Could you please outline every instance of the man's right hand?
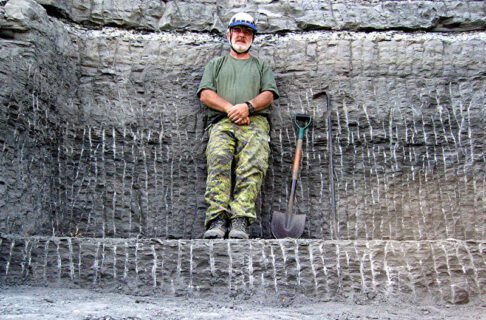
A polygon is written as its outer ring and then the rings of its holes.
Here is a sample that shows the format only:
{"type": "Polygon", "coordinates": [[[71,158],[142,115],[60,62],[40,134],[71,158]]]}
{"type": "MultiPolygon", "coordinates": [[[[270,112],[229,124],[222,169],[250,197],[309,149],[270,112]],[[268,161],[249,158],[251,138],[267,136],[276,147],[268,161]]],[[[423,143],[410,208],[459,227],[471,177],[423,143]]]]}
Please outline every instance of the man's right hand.
{"type": "Polygon", "coordinates": [[[226,113],[227,113],[229,119],[234,123],[240,125],[249,125],[250,123],[250,118],[248,112],[248,108],[246,104],[238,104],[230,107],[226,109],[226,113]]]}
{"type": "Polygon", "coordinates": [[[245,118],[236,124],[240,125],[249,125],[251,123],[250,118],[249,116],[245,118]]]}

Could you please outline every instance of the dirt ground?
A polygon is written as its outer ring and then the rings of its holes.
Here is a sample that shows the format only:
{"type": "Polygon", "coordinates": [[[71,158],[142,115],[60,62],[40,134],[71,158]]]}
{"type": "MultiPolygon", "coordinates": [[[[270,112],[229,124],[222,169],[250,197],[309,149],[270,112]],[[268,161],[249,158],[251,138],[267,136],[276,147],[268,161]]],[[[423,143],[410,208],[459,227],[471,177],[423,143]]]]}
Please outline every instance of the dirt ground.
{"type": "Polygon", "coordinates": [[[377,319],[441,319],[482,320],[486,319],[486,302],[458,306],[430,304],[413,305],[397,302],[369,302],[365,303],[343,302],[302,302],[297,301],[287,304],[252,301],[237,301],[230,298],[223,300],[223,298],[207,300],[197,298],[138,296],[110,293],[104,293],[81,289],[60,289],[20,286],[16,287],[0,287],[0,319],[5,320],[17,319],[27,320],[31,319],[42,320],[52,319],[75,320],[99,320],[178,319],[282,319],[322,319],[326,320],[377,319]]]}

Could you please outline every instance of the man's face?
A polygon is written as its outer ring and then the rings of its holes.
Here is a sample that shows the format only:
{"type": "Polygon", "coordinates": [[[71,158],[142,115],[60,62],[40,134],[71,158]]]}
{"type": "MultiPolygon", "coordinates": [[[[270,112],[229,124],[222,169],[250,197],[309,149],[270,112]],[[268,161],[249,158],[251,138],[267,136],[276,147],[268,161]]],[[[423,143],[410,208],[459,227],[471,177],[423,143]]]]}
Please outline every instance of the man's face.
{"type": "Polygon", "coordinates": [[[251,45],[253,41],[253,33],[251,29],[242,26],[238,26],[231,29],[231,32],[228,32],[227,35],[228,38],[236,52],[242,53],[247,51],[251,45]]]}

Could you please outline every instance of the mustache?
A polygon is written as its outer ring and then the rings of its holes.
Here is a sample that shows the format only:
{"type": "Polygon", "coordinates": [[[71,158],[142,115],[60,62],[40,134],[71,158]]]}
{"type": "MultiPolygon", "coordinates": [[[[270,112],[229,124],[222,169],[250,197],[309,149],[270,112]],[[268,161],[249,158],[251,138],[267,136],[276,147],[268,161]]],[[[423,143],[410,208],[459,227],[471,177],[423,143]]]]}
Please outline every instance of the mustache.
{"type": "Polygon", "coordinates": [[[235,39],[234,37],[233,42],[241,42],[248,43],[249,41],[244,37],[238,37],[236,38],[235,39]]]}
{"type": "Polygon", "coordinates": [[[231,38],[232,38],[232,41],[245,41],[246,43],[247,39],[246,36],[237,34],[233,34],[231,38]]]}

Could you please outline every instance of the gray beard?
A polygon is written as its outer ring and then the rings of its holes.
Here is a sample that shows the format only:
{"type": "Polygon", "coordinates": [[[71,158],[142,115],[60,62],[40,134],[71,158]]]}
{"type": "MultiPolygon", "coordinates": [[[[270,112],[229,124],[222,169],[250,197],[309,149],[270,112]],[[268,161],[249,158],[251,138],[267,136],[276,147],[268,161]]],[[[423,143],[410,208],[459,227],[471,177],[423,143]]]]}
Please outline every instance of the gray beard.
{"type": "Polygon", "coordinates": [[[248,46],[248,48],[244,49],[237,49],[232,43],[231,45],[231,49],[237,53],[239,54],[246,53],[250,50],[251,46],[252,45],[248,46]]]}

